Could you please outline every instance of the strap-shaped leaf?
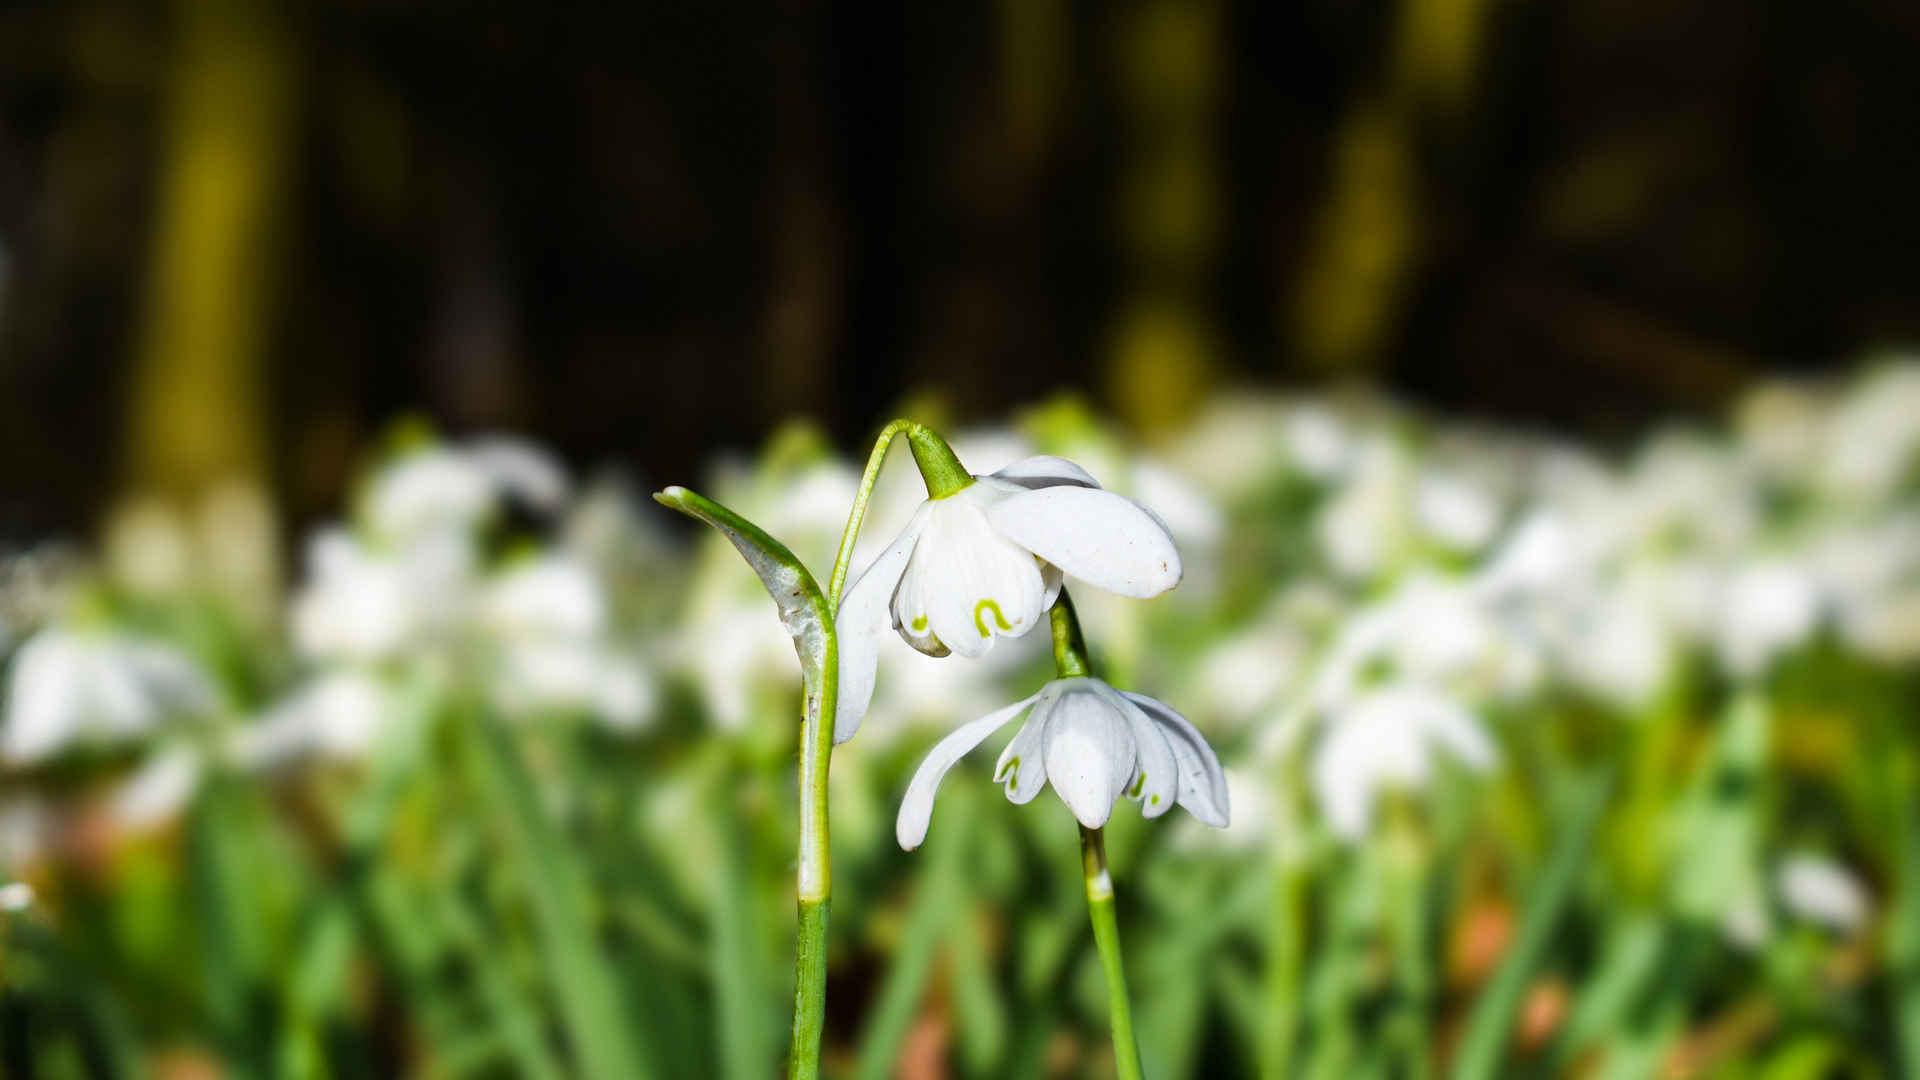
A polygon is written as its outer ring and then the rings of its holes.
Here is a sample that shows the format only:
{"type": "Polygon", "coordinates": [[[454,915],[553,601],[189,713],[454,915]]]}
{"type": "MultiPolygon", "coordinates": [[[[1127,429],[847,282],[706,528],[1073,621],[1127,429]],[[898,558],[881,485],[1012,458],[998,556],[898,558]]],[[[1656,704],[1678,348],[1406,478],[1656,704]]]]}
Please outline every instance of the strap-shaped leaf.
{"type": "Polygon", "coordinates": [[[815,716],[819,707],[823,676],[827,674],[830,616],[824,596],[814,579],[796,555],[756,525],[723,506],[683,487],[671,486],[654,494],[655,501],[709,524],[727,538],[751,566],[776,603],[783,624],[793,640],[801,663],[808,713],[815,716]]]}

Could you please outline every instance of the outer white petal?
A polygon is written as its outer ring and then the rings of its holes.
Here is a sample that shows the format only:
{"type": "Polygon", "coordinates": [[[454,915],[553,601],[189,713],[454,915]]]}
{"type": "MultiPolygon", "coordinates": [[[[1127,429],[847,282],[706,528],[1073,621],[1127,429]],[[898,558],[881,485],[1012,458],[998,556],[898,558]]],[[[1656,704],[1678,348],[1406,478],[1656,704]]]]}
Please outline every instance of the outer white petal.
{"type": "Polygon", "coordinates": [[[845,595],[835,621],[838,650],[838,692],[835,717],[835,742],[845,742],[857,731],[871,701],[877,669],[879,644],[890,626],[889,608],[891,599],[928,518],[930,506],[923,504],[892,544],[863,573],[845,595]]]}
{"type": "Polygon", "coordinates": [[[1102,828],[1133,776],[1136,748],[1122,712],[1095,690],[1091,679],[1084,685],[1063,689],[1044,716],[1043,754],[1049,780],[1080,822],[1088,828],[1102,828]]]}
{"type": "Polygon", "coordinates": [[[1179,796],[1179,771],[1171,744],[1163,729],[1138,706],[1112,687],[1103,684],[1101,690],[1126,719],[1135,742],[1136,752],[1135,774],[1126,791],[1127,796],[1140,802],[1143,816],[1147,818],[1157,817],[1171,809],[1179,796]]]}
{"type": "Polygon", "coordinates": [[[996,781],[1005,783],[1007,798],[1016,805],[1030,802],[1046,786],[1047,774],[1044,757],[1045,735],[1052,697],[1057,696],[1063,684],[1057,681],[1048,683],[1038,694],[1033,714],[1004,749],[996,765],[994,776],[996,781]]]}
{"type": "Polygon", "coordinates": [[[1044,585],[1038,566],[1030,554],[994,531],[982,510],[963,493],[936,507],[918,555],[927,561],[918,568],[933,633],[952,651],[971,658],[986,654],[997,636],[1022,636],[1039,623],[1044,585]]]}
{"type": "Polygon", "coordinates": [[[934,797],[944,776],[959,759],[1030,706],[1046,691],[1041,692],[966,724],[952,732],[935,745],[914,775],[902,800],[896,824],[896,837],[903,849],[913,850],[924,840],[929,824],[934,797]]]}
{"type": "Polygon", "coordinates": [[[1160,701],[1137,693],[1121,691],[1124,697],[1136,705],[1160,727],[1172,752],[1179,771],[1179,803],[1205,824],[1225,828],[1230,821],[1230,803],[1225,774],[1213,749],[1201,733],[1181,715],[1160,701]]]}
{"type": "Polygon", "coordinates": [[[1180,558],[1170,533],[1148,510],[1129,499],[1098,489],[1059,485],[1018,495],[1001,502],[989,511],[989,522],[1004,536],[1075,577],[1108,591],[1135,598],[1153,597],[1174,587],[1183,575],[1180,558]]]}
{"type": "Polygon", "coordinates": [[[1030,489],[1062,485],[1096,488],[1100,486],[1089,473],[1071,461],[1052,455],[1037,455],[1014,462],[991,474],[995,478],[1011,482],[1030,489]]]}

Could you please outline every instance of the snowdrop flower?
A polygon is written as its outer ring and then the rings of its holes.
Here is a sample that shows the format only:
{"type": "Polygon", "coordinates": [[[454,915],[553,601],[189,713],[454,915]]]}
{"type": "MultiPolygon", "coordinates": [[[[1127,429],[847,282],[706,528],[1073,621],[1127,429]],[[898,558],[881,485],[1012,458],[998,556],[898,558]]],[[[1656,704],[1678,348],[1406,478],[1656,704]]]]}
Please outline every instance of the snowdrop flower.
{"type": "Polygon", "coordinates": [[[1774,561],[1753,564],[1737,572],[1729,582],[1718,629],[1720,654],[1729,671],[1746,678],[1757,674],[1776,656],[1805,640],[1815,629],[1819,615],[1819,597],[1810,576],[1786,562],[1774,561]]]}
{"type": "Polygon", "coordinates": [[[1920,384],[1920,363],[1908,361],[1891,365],[1855,384],[1828,420],[1825,451],[1820,468],[1826,491],[1841,501],[1854,504],[1877,502],[1892,494],[1909,474],[1920,446],[1920,384]]]}
{"type": "Polygon", "coordinates": [[[231,753],[242,766],[255,769],[272,769],[295,760],[312,756],[330,760],[358,760],[372,747],[379,727],[393,708],[393,695],[381,681],[351,670],[329,673],[303,686],[265,713],[257,722],[234,732],[231,753]]]}
{"type": "Polygon", "coordinates": [[[217,700],[211,684],[192,661],[172,648],[115,635],[46,629],[28,641],[15,658],[7,700],[4,730],[0,730],[0,759],[19,764],[35,764],[84,739],[123,740],[143,735],[171,716],[207,712],[217,700]]]}
{"type": "Polygon", "coordinates": [[[1332,830],[1351,841],[1365,835],[1379,791],[1390,788],[1423,788],[1432,774],[1435,749],[1442,749],[1474,771],[1487,771],[1497,762],[1497,751],[1472,714],[1443,694],[1417,687],[1395,687],[1364,694],[1330,718],[1311,767],[1315,795],[1332,830]]]}
{"type": "Polygon", "coordinates": [[[34,900],[34,892],[31,886],[25,882],[13,881],[0,886],[0,911],[12,914],[22,912],[31,906],[34,900]]]}
{"type": "Polygon", "coordinates": [[[1865,889],[1849,871],[1830,859],[1818,855],[1798,854],[1784,858],[1776,871],[1776,881],[1784,905],[1794,915],[1842,933],[1853,933],[1861,929],[1869,917],[1871,905],[1865,889]]]}
{"type": "Polygon", "coordinates": [[[309,580],[294,599],[292,614],[293,638],[300,651],[313,658],[374,662],[398,656],[462,616],[473,571],[475,554],[466,537],[448,531],[420,537],[398,552],[374,551],[343,530],[332,528],[318,531],[308,543],[309,580]]]}
{"type": "Polygon", "coordinates": [[[470,440],[460,449],[466,461],[491,481],[495,498],[518,500],[534,511],[544,514],[556,512],[566,503],[572,487],[565,469],[549,451],[525,440],[505,435],[491,435],[470,440]]]}
{"type": "Polygon", "coordinates": [[[364,510],[367,526],[381,539],[401,543],[436,530],[468,531],[494,508],[495,488],[492,480],[478,464],[451,448],[435,446],[413,452],[377,471],[365,497],[364,510]]]}
{"type": "Polygon", "coordinates": [[[1109,592],[1138,599],[1159,595],[1180,582],[1181,559],[1166,526],[1146,507],[1103,489],[1079,466],[1058,457],[1038,456],[1021,461],[922,503],[904,530],[848,590],[837,618],[840,667],[835,739],[842,742],[855,733],[872,697],[880,640],[891,625],[914,648],[933,656],[986,654],[997,637],[1023,635],[1039,624],[1060,590],[1063,572],[1109,592]]]}
{"type": "Polygon", "coordinates": [[[1431,470],[1419,480],[1415,495],[1415,515],[1423,531],[1453,550],[1464,552],[1477,551],[1491,539],[1499,524],[1500,508],[1495,498],[1467,477],[1431,470]]]}
{"type": "Polygon", "coordinates": [[[1375,437],[1361,447],[1346,483],[1326,505],[1315,524],[1318,539],[1331,567],[1345,579],[1366,579],[1386,568],[1407,547],[1411,464],[1405,451],[1387,437],[1375,437]]]}
{"type": "Polygon", "coordinates": [[[936,744],[910,782],[895,827],[900,846],[911,851],[925,839],[937,788],[954,763],[994,732],[1031,708],[1027,721],[1002,753],[995,771],[996,782],[1003,782],[1010,802],[1029,803],[1049,781],[1080,822],[1089,829],[1102,828],[1122,795],[1140,802],[1144,817],[1158,817],[1178,802],[1204,823],[1223,828],[1230,822],[1226,778],[1215,753],[1202,735],[1183,717],[1156,699],[1117,689],[1090,675],[1051,680],[1038,693],[961,727],[936,744]]]}
{"type": "Polygon", "coordinates": [[[112,796],[109,810],[112,820],[125,828],[137,830],[154,827],[174,818],[186,804],[198,786],[201,773],[201,762],[198,754],[190,748],[179,746],[157,753],[119,784],[112,796]]]}

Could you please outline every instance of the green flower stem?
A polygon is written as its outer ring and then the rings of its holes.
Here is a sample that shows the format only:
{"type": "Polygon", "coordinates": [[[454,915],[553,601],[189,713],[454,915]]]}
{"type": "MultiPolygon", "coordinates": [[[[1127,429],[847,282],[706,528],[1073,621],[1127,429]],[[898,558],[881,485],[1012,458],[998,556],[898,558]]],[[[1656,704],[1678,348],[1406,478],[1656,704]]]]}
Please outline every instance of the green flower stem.
{"type": "MultiPolygon", "coordinates": [[[[1107,861],[1102,829],[1080,828],[1084,880],[1092,926],[1108,988],[1108,1000],[1117,1074],[1120,1080],[1138,1080],[1142,1075],[1138,1047],[1134,1031],[1115,912],[1112,883],[1107,861]]],[[[1062,588],[1050,613],[1057,676],[1062,678],[1091,676],[1091,666],[1083,635],[1069,594],[1062,588]]]]}
{"type": "Polygon", "coordinates": [[[1404,1000],[1401,1021],[1407,1067],[1403,1075],[1417,1080],[1431,1075],[1431,1035],[1429,1023],[1433,983],[1424,896],[1428,849],[1427,840],[1410,806],[1401,805],[1393,815],[1386,839],[1390,898],[1396,943],[1396,974],[1404,1000]]]}
{"type": "Polygon", "coordinates": [[[1137,1043],[1134,1033],[1115,912],[1112,885],[1107,863],[1102,829],[1080,828],[1084,879],[1093,931],[1106,979],[1117,1076],[1122,1080],[1140,1080],[1142,1074],[1137,1043]]]}
{"type": "Polygon", "coordinates": [[[895,436],[904,432],[931,498],[943,498],[969,486],[973,481],[943,438],[926,426],[904,419],[894,419],[878,433],[862,476],[828,583],[827,596],[830,610],[837,613],[852,555],[884,458],[895,436]]]}

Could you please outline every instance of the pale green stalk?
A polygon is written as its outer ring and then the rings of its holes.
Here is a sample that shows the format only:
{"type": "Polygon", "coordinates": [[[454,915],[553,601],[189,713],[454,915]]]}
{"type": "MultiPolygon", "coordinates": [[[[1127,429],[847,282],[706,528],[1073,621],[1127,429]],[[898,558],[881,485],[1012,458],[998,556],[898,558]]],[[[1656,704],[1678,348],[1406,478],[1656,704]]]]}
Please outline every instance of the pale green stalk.
{"type": "Polygon", "coordinates": [[[1123,961],[1114,907],[1113,890],[1107,863],[1102,830],[1080,827],[1083,871],[1094,936],[1106,978],[1117,1076],[1122,1080],[1140,1080],[1142,1073],[1126,985],[1123,961]]]}
{"type": "Polygon", "coordinates": [[[800,656],[805,691],[801,727],[798,782],[800,810],[796,889],[798,912],[795,971],[795,1004],[788,1074],[796,1080],[811,1080],[819,1076],[819,1055],[825,1020],[826,938],[831,890],[828,815],[828,783],[838,688],[838,647],[834,622],[857,540],[885,454],[894,436],[905,433],[932,498],[949,496],[973,482],[943,439],[923,425],[897,419],[881,430],[870,455],[824,593],[804,566],[785,546],[739,515],[682,487],[670,487],[654,495],[657,501],[708,523],[728,538],[759,575],[778,606],[800,656]]]}
{"type": "MultiPolygon", "coordinates": [[[[1120,1080],[1139,1080],[1142,1073],[1126,984],[1113,895],[1102,830],[1080,826],[1084,881],[1093,931],[1107,983],[1110,1018],[1117,1073],[1120,1080]]],[[[1056,671],[1060,678],[1090,676],[1092,667],[1069,593],[1062,589],[1050,613],[1056,671]]]]}

